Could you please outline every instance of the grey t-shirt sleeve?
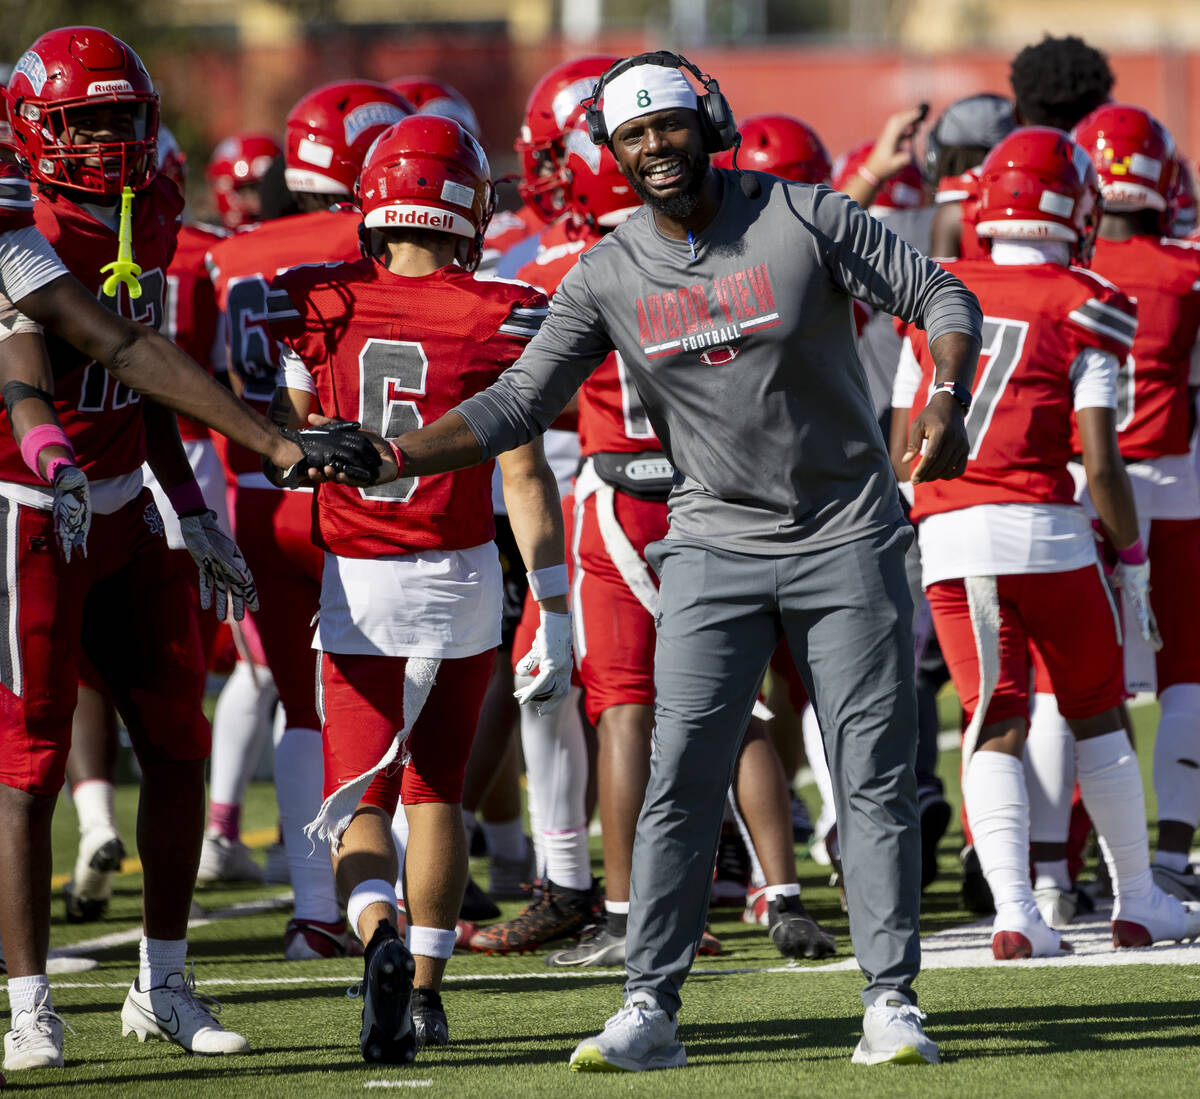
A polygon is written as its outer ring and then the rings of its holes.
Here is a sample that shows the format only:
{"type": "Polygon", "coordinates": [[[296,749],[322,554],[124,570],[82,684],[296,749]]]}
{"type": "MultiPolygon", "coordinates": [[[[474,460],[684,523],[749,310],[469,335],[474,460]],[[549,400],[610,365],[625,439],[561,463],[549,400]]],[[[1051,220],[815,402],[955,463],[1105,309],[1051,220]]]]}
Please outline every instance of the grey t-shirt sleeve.
{"type": "Polygon", "coordinates": [[[822,263],[835,283],[853,297],[923,328],[931,343],[946,332],[961,332],[981,339],[982,314],[977,298],[955,277],[908,244],[846,196],[823,186],[814,192],[812,222],[808,224],[822,263]]]}
{"type": "Polygon", "coordinates": [[[586,256],[568,272],[551,301],[548,317],[520,357],[489,388],[455,407],[475,436],[484,461],[522,445],[545,431],[592,372],[614,348],[599,308],[585,281],[586,256]]]}

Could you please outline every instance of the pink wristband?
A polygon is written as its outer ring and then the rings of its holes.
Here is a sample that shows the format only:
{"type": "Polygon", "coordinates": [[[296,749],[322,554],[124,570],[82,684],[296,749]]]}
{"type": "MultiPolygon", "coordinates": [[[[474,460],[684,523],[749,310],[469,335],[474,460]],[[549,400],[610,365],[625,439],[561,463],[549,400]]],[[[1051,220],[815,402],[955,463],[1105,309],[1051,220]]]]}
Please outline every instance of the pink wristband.
{"type": "Polygon", "coordinates": [[[1120,563],[1132,565],[1142,565],[1148,560],[1143,541],[1139,538],[1131,545],[1116,552],[1120,563]]]}
{"type": "Polygon", "coordinates": [[[20,452],[24,461],[31,470],[40,477],[39,460],[40,452],[48,446],[60,446],[66,449],[71,456],[71,464],[74,464],[75,453],[68,437],[59,424],[42,424],[31,428],[23,437],[20,444],[20,452]]]}
{"type": "Polygon", "coordinates": [[[193,479],[189,481],[164,490],[177,516],[181,516],[186,513],[206,510],[207,506],[198,483],[193,479]]]}

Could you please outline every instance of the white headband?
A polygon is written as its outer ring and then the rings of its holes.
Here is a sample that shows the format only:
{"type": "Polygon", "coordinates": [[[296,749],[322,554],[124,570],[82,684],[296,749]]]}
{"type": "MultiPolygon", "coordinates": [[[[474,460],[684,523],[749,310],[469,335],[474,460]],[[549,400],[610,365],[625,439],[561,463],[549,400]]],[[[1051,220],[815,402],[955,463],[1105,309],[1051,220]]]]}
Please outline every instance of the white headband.
{"type": "Polygon", "coordinates": [[[610,138],[621,125],[633,118],[672,108],[697,109],[698,101],[697,93],[680,69],[644,63],[625,71],[604,85],[601,105],[606,127],[610,138]]]}

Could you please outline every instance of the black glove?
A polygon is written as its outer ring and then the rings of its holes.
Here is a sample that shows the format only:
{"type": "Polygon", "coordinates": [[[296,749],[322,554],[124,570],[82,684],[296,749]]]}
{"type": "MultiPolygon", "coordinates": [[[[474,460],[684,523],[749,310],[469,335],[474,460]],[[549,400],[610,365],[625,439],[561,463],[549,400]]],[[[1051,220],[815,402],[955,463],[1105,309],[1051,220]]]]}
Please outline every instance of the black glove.
{"type": "Polygon", "coordinates": [[[301,472],[310,468],[324,469],[329,466],[337,473],[342,473],[352,480],[365,484],[373,484],[381,468],[382,460],[371,439],[360,432],[359,422],[336,420],[326,425],[297,430],[279,429],[281,436],[299,445],[305,457],[283,475],[284,487],[297,487],[301,472]]]}

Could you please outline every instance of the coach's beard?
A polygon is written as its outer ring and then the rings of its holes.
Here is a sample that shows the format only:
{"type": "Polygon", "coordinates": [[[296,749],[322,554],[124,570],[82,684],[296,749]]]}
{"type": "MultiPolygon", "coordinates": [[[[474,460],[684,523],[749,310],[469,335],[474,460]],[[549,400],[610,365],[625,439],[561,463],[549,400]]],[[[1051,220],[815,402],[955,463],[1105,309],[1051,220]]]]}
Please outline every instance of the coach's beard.
{"type": "Polygon", "coordinates": [[[688,160],[687,174],[677,191],[667,196],[662,196],[649,190],[636,173],[626,173],[626,177],[641,201],[655,211],[676,219],[686,218],[692,214],[699,204],[704,183],[710,167],[709,153],[701,151],[694,160],[688,160]]]}

